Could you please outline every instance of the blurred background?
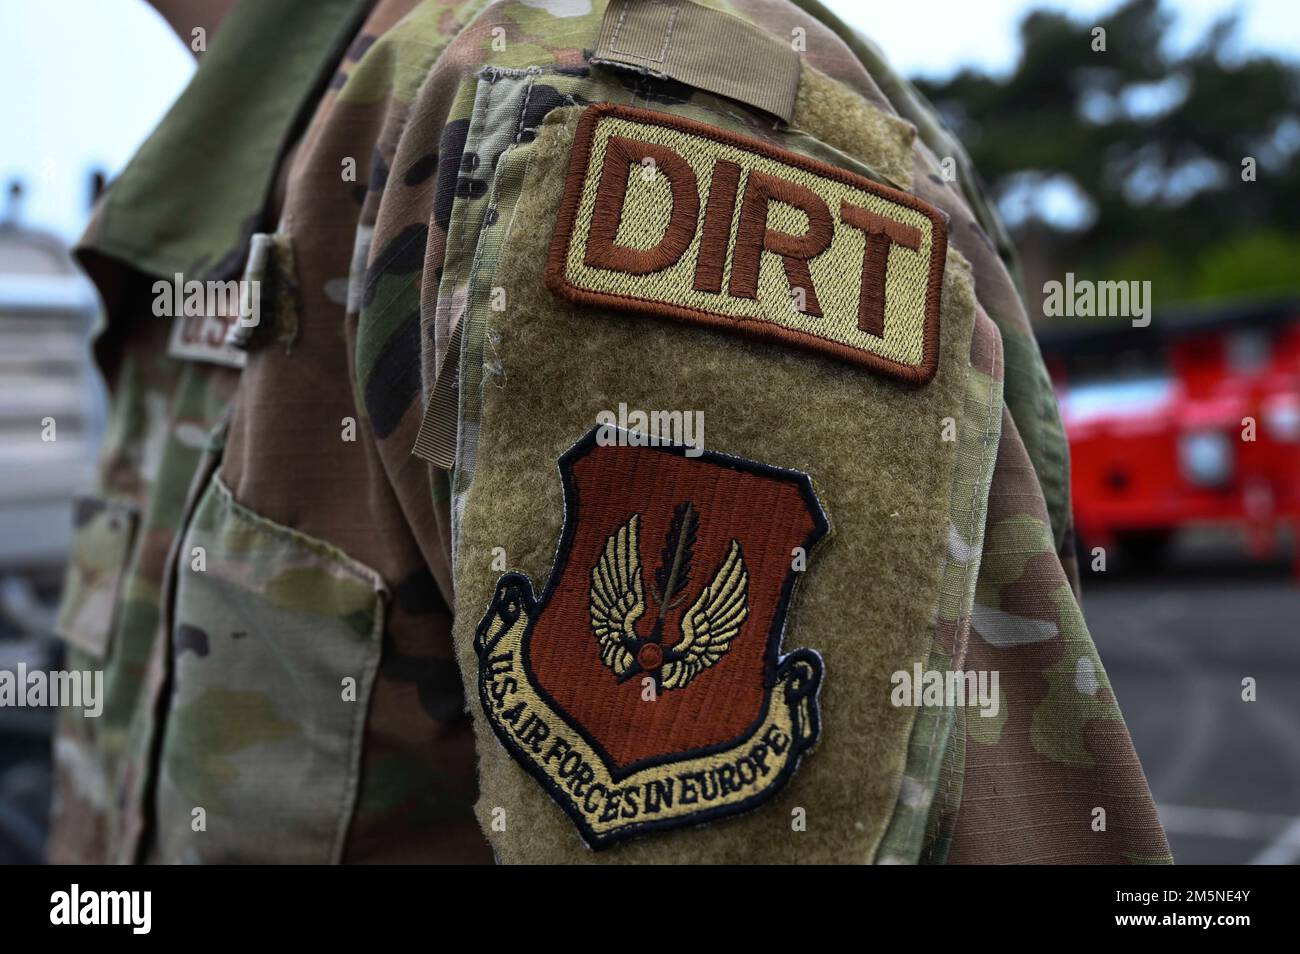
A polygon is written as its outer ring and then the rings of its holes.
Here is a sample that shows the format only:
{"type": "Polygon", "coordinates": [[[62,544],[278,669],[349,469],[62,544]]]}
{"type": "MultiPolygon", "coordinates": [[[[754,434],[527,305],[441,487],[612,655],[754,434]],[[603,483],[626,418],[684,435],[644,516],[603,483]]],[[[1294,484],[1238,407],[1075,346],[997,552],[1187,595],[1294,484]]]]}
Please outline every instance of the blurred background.
{"type": "MultiPolygon", "coordinates": [[[[1300,10],[1293,0],[1070,0],[927,0],[903,5],[826,0],[839,16],[871,38],[935,105],[966,146],[1021,254],[1025,297],[1059,395],[1072,450],[1074,499],[1087,614],[1180,863],[1300,863],[1300,183],[1300,10]],[[1146,328],[1124,319],[1044,317],[1045,283],[1074,280],[1150,282],[1153,318],[1146,328]],[[1243,679],[1256,680],[1256,700],[1242,701],[1243,679]]],[[[49,633],[68,545],[72,494],[89,487],[104,418],[102,394],[86,350],[98,308],[95,293],[67,256],[104,181],[119,172],[187,82],[195,66],[191,53],[143,0],[0,1],[0,180],[5,190],[0,218],[0,668],[57,666],[58,647],[49,633]],[[57,459],[40,437],[46,415],[58,419],[57,459]]],[[[49,711],[0,707],[0,863],[41,858],[49,785],[49,711]]]]}

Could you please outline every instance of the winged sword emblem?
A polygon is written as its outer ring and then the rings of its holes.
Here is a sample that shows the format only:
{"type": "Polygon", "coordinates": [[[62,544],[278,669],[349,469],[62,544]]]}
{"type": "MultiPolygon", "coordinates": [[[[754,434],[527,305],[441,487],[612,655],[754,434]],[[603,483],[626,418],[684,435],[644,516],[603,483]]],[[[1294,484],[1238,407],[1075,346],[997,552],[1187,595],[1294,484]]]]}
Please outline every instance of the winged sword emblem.
{"type": "Polygon", "coordinates": [[[808,474],[710,450],[692,456],[684,446],[605,443],[598,425],[558,460],[565,503],[563,525],[549,578],[539,594],[531,577],[517,571],[505,572],[475,633],[479,704],[493,734],[509,754],[573,820],[585,843],[595,849],[646,833],[692,826],[756,807],[783,789],[820,734],[821,657],[813,647],[785,648],[782,643],[789,600],[804,569],[785,555],[811,552],[830,530],[808,474]]]}
{"type": "Polygon", "coordinates": [[[669,614],[687,599],[699,513],[689,501],[678,505],[666,537],[651,596],[658,609],[649,635],[641,636],[637,626],[648,609],[640,557],[640,514],[635,513],[606,539],[601,555],[590,574],[590,623],[600,648],[602,662],[623,682],[643,672],[653,676],[659,689],[680,689],[724,658],[748,616],[748,571],[739,542],[734,537],[719,568],[682,616],[680,640],[666,647],[663,638],[669,614]]]}

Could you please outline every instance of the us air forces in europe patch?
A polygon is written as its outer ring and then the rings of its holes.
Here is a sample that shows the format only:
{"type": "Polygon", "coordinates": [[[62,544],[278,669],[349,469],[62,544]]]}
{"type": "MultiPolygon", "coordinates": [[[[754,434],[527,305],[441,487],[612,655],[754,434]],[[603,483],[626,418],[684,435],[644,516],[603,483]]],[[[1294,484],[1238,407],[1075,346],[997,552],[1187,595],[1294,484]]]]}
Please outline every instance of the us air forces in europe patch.
{"type": "Polygon", "coordinates": [[[551,291],[574,303],[673,318],[733,330],[831,355],[915,385],[932,379],[938,362],[940,296],[946,251],[946,224],[940,212],[917,198],[844,170],[765,143],[677,116],[613,104],[589,106],[579,123],[546,275],[551,291]]]}
{"type": "Polygon", "coordinates": [[[550,580],[538,598],[528,577],[512,572],[500,578],[492,604],[476,631],[480,701],[496,735],[513,757],[538,780],[574,821],[588,846],[598,849],[635,834],[690,825],[750,809],[777,793],[818,738],[822,659],[811,647],[780,654],[785,617],[802,564],[830,528],[807,475],[708,451],[690,457],[682,446],[630,446],[597,441],[597,427],[559,459],[566,516],[550,580]]]}

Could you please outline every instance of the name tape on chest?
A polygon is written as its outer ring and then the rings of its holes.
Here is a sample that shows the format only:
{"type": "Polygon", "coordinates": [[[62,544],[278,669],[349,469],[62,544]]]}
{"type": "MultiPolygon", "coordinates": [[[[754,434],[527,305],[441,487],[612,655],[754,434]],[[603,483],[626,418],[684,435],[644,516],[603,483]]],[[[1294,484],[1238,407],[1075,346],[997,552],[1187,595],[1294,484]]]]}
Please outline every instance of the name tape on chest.
{"type": "Polygon", "coordinates": [[[171,319],[173,324],[169,340],[168,355],[176,360],[205,362],[242,370],[247,360],[246,353],[231,345],[227,340],[231,329],[238,323],[238,316],[225,316],[213,314],[183,315],[171,319]]]}
{"type": "Polygon", "coordinates": [[[672,115],[606,103],[588,108],[579,122],[546,275],[550,290],[570,301],[720,327],[808,348],[917,385],[931,380],[937,367],[940,299],[946,250],[946,226],[942,213],[917,198],[853,173],[759,141],[672,115]]]}

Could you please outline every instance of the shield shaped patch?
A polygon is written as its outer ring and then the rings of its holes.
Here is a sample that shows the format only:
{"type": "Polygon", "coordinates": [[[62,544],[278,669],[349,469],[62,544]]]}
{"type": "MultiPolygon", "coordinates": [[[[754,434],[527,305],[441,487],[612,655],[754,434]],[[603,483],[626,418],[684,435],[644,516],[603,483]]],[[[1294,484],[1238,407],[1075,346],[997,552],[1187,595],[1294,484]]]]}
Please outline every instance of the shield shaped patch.
{"type": "Polygon", "coordinates": [[[500,742],[572,818],[587,845],[597,849],[647,831],[697,824],[753,808],[780,789],[818,738],[822,659],[811,647],[781,654],[786,611],[809,555],[830,528],[806,474],[713,452],[644,444],[647,439],[612,428],[596,428],[560,458],[566,518],[550,579],[539,598],[526,575],[506,573],[476,633],[481,704],[500,742]]]}

